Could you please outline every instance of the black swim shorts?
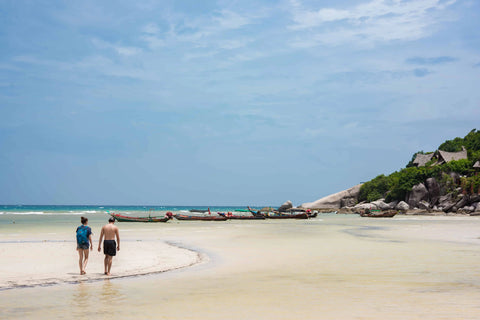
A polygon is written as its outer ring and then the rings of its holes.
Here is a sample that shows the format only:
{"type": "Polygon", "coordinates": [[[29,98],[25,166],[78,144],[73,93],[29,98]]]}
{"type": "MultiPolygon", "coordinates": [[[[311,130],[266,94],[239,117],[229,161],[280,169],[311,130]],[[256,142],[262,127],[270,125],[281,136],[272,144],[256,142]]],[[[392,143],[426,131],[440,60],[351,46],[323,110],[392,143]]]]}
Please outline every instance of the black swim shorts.
{"type": "Polygon", "coordinates": [[[114,256],[116,255],[116,241],[114,240],[104,240],[104,253],[105,255],[114,256]]]}

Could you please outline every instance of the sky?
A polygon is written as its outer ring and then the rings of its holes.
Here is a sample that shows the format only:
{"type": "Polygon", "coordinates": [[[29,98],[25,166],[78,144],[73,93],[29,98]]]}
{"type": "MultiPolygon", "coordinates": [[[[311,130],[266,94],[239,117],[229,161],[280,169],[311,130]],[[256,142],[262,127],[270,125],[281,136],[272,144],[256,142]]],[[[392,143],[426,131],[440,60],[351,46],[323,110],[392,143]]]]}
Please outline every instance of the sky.
{"type": "Polygon", "coordinates": [[[174,1],[48,1],[0,0],[0,204],[229,205],[279,205],[288,200],[299,205],[348,188],[382,174],[389,174],[404,168],[416,151],[434,151],[445,140],[464,136],[474,128],[480,129],[480,2],[469,0],[388,0],[174,1]]]}

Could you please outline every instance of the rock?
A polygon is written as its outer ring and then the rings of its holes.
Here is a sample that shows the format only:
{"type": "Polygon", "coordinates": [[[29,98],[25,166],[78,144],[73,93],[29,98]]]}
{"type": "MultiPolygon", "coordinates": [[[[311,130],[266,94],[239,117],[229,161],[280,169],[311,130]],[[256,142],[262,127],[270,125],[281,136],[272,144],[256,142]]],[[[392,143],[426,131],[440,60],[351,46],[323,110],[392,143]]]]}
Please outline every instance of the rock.
{"type": "Polygon", "coordinates": [[[381,200],[373,201],[372,204],[373,204],[379,208],[381,210],[387,210],[395,208],[393,207],[392,207],[388,204],[384,202],[384,199],[379,199],[381,200]]]}
{"type": "Polygon", "coordinates": [[[469,200],[469,198],[468,197],[461,194],[458,197],[459,199],[454,205],[451,209],[451,211],[456,212],[461,208],[462,208],[468,204],[469,200]]]}
{"type": "Polygon", "coordinates": [[[447,205],[452,202],[453,202],[453,195],[452,193],[448,193],[448,194],[441,196],[439,198],[438,204],[443,207],[447,205]]]}
{"type": "Polygon", "coordinates": [[[429,199],[428,198],[428,191],[424,184],[420,183],[412,187],[412,191],[408,193],[407,198],[407,203],[408,203],[410,207],[416,207],[420,201],[429,199]]]}
{"type": "Polygon", "coordinates": [[[428,191],[428,196],[430,203],[430,204],[434,205],[438,202],[441,192],[440,186],[435,178],[428,178],[426,181],[425,185],[428,191]]]}
{"type": "Polygon", "coordinates": [[[341,208],[342,203],[342,199],[353,198],[356,200],[360,191],[361,183],[351,188],[322,198],[313,202],[305,203],[301,205],[302,208],[317,209],[328,208],[332,208],[337,209],[341,208]]]}
{"type": "Polygon", "coordinates": [[[409,210],[410,206],[405,202],[404,201],[400,201],[396,206],[395,209],[405,211],[409,210]]]}
{"type": "Polygon", "coordinates": [[[450,172],[449,174],[450,178],[452,178],[455,184],[458,184],[460,181],[460,174],[459,174],[455,172],[450,172]]]}
{"type": "Polygon", "coordinates": [[[289,200],[287,201],[278,208],[279,213],[280,212],[284,212],[288,210],[289,209],[293,208],[293,203],[289,200]]]}
{"type": "Polygon", "coordinates": [[[400,201],[396,200],[394,201],[393,201],[389,203],[388,204],[390,208],[391,209],[395,209],[399,202],[400,201]]]}
{"type": "Polygon", "coordinates": [[[424,210],[429,210],[430,208],[430,203],[426,202],[428,201],[423,200],[418,203],[418,208],[424,210]]]}
{"type": "Polygon", "coordinates": [[[466,213],[470,213],[475,211],[475,207],[471,206],[466,206],[460,209],[460,210],[464,211],[466,213]]]}
{"type": "Polygon", "coordinates": [[[474,211],[478,211],[476,210],[480,211],[480,205],[479,207],[480,202],[475,202],[470,205],[474,207],[474,211]]]}
{"type": "Polygon", "coordinates": [[[453,194],[451,193],[450,193],[440,197],[438,201],[438,207],[445,212],[447,212],[454,206],[456,202],[453,198],[453,194]]]}
{"type": "Polygon", "coordinates": [[[480,194],[472,194],[474,195],[470,195],[470,202],[472,203],[476,203],[480,202],[480,194]]]}
{"type": "Polygon", "coordinates": [[[341,205],[340,203],[341,208],[346,207],[352,207],[356,205],[357,201],[357,199],[353,197],[349,197],[341,199],[341,205]]]}
{"type": "Polygon", "coordinates": [[[371,203],[361,203],[354,206],[355,211],[356,210],[364,210],[366,209],[375,210],[379,209],[375,204],[371,203]]]}

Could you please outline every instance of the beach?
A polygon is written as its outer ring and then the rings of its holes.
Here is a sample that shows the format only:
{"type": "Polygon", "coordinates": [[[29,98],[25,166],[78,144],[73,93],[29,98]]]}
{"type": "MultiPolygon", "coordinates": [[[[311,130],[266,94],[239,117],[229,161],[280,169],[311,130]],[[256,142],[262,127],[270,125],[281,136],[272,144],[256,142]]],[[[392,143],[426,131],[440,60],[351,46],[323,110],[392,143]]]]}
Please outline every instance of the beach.
{"type": "MultiPolygon", "coordinates": [[[[86,317],[112,319],[142,318],[147,319],[431,319],[477,319],[480,305],[480,274],[477,270],[480,254],[480,220],[476,217],[419,217],[399,216],[389,219],[372,219],[351,215],[320,214],[316,219],[283,221],[171,222],[154,224],[118,223],[122,239],[121,250],[114,259],[111,278],[103,276],[103,254],[93,251],[85,276],[78,275],[78,260],[73,239],[76,225],[69,222],[79,218],[45,218],[63,221],[57,224],[27,223],[28,217],[22,217],[23,228],[7,223],[10,217],[0,216],[0,249],[2,258],[0,304],[3,319],[34,319],[86,317]]],[[[106,217],[92,214],[90,220],[94,235],[94,250],[97,245],[99,229],[106,217]]],[[[42,218],[30,217],[36,221],[42,218]]]]}

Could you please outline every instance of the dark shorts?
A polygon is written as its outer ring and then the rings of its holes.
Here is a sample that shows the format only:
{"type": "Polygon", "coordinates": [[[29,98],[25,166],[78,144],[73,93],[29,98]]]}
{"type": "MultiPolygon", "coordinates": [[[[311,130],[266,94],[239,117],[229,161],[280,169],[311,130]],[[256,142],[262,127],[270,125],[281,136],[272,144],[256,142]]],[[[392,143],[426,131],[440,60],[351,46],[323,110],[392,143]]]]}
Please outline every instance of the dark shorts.
{"type": "Polygon", "coordinates": [[[89,243],[83,244],[77,243],[77,249],[89,250],[88,249],[90,248],[90,244],[89,243]]]}
{"type": "Polygon", "coordinates": [[[104,253],[105,255],[114,256],[116,255],[116,241],[114,240],[104,240],[104,253]]]}

